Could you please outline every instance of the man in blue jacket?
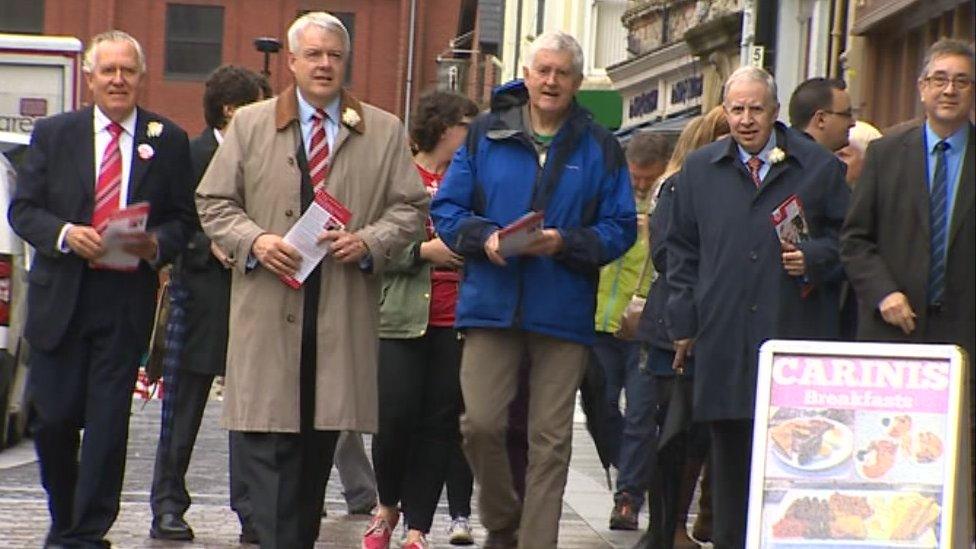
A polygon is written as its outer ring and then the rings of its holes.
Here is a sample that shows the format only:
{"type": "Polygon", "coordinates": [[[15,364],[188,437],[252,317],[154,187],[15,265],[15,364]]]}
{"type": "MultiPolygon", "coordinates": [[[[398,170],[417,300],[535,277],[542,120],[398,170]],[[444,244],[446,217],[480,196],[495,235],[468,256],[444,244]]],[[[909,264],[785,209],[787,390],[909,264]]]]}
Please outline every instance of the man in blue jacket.
{"type": "Polygon", "coordinates": [[[523,79],[496,90],[491,111],[474,122],[465,145],[458,151],[433,203],[432,215],[443,242],[466,258],[455,323],[466,334],[461,369],[461,383],[466,409],[461,424],[465,452],[479,483],[481,520],[490,533],[484,547],[555,547],[570,454],[575,394],[583,374],[594,335],[593,319],[599,267],[622,255],[636,240],[636,215],[626,162],[617,141],[573,100],[582,80],[583,53],[574,37],[555,30],[538,36],[527,53],[523,79]],[[524,354],[529,360],[529,455],[524,502],[520,504],[513,487],[505,445],[507,407],[516,393],[518,368],[524,354]],[[544,212],[543,228],[522,252],[503,258],[498,230],[531,211],[544,212]]]}

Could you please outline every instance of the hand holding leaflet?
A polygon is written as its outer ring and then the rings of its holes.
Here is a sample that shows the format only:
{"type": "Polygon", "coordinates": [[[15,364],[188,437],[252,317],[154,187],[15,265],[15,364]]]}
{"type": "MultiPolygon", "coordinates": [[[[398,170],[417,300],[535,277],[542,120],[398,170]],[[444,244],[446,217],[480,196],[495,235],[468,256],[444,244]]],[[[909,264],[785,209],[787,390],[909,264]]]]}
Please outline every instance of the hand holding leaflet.
{"type": "MultiPolygon", "coordinates": [[[[799,247],[801,243],[810,240],[809,226],[805,219],[802,203],[796,195],[791,195],[771,213],[770,217],[777,235],[781,243],[783,254],[784,267],[789,275],[798,277],[802,280],[806,280],[804,273],[803,255],[799,247]]],[[[801,295],[804,299],[813,291],[813,285],[804,281],[801,287],[801,295]]]]}
{"type": "Polygon", "coordinates": [[[544,212],[534,211],[524,215],[498,231],[498,239],[499,243],[498,252],[502,257],[510,257],[522,254],[532,243],[541,238],[544,218],[544,212]]]}
{"type": "Polygon", "coordinates": [[[135,271],[138,267],[140,258],[133,254],[126,252],[124,248],[127,243],[145,236],[145,230],[151,205],[147,202],[140,202],[115,212],[111,215],[100,232],[105,253],[97,259],[90,262],[90,266],[95,269],[100,269],[126,271],[135,271]]]}
{"type": "Polygon", "coordinates": [[[809,229],[805,219],[802,203],[796,195],[791,195],[771,213],[771,219],[779,239],[795,246],[800,243],[810,239],[809,229]]]}
{"type": "Polygon", "coordinates": [[[330,251],[330,246],[328,242],[319,242],[319,236],[323,229],[344,229],[352,214],[347,208],[323,189],[319,189],[315,194],[314,201],[301,217],[283,237],[284,241],[298,250],[302,256],[302,260],[297,272],[292,276],[281,276],[282,281],[294,289],[298,289],[315,268],[330,251]]]}

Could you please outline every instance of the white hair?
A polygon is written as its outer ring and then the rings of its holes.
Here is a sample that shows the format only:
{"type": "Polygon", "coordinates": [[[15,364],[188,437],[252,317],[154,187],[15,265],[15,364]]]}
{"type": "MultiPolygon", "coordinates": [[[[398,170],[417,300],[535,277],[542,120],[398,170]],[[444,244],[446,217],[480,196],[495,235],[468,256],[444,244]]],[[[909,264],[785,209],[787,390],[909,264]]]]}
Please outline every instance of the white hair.
{"type": "Polygon", "coordinates": [[[287,32],[288,46],[291,53],[296,54],[299,47],[299,36],[308,26],[313,25],[317,26],[325,30],[339,35],[343,44],[344,52],[348,55],[351,50],[351,40],[347,30],[342,21],[333,15],[326,12],[319,11],[306,13],[294,21],[289,28],[287,32]]]}
{"type": "MultiPolygon", "coordinates": [[[[756,82],[764,84],[767,90],[767,97],[770,103],[774,105],[778,105],[777,86],[774,78],[768,72],[761,68],[749,65],[745,65],[738,68],[729,76],[724,85],[723,90],[723,96],[727,95],[733,84],[742,81],[756,82]]],[[[723,104],[725,100],[723,97],[723,104]]]]}
{"type": "Polygon", "coordinates": [[[146,63],[144,53],[142,48],[138,41],[132,36],[124,31],[116,30],[111,30],[98,34],[92,38],[83,56],[82,68],[85,73],[91,73],[95,70],[97,49],[103,42],[129,42],[133,47],[136,53],[139,72],[141,74],[146,72],[146,63]]]}
{"type": "Polygon", "coordinates": [[[582,76],[584,59],[581,47],[575,38],[567,33],[557,30],[547,31],[535,38],[530,45],[525,55],[525,67],[531,68],[537,53],[542,50],[570,53],[572,58],[572,67],[576,76],[582,76]]]}
{"type": "Polygon", "coordinates": [[[849,131],[849,143],[852,147],[856,148],[862,152],[866,151],[868,143],[882,136],[881,132],[869,123],[858,120],[855,124],[849,131]]]}

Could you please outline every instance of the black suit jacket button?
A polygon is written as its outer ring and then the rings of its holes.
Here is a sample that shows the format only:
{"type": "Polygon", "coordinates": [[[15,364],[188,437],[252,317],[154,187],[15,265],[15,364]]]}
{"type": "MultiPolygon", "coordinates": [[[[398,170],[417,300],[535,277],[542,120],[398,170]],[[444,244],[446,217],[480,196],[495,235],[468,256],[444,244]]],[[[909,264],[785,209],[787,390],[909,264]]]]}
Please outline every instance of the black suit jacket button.
{"type": "Polygon", "coordinates": [[[759,307],[755,304],[754,304],[750,306],[749,310],[754,313],[757,312],[758,308],[759,307]]]}
{"type": "Polygon", "coordinates": [[[752,261],[757,261],[758,257],[757,253],[755,251],[751,251],[749,256],[752,261]]]}

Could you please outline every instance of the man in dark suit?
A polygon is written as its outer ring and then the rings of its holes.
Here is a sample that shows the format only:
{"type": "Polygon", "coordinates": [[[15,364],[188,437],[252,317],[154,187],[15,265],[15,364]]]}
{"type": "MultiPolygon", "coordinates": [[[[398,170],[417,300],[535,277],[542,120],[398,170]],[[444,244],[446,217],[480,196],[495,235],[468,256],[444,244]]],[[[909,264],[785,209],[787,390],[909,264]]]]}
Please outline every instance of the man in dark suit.
{"type": "Polygon", "coordinates": [[[759,349],[763,341],[773,338],[832,338],[838,329],[836,296],[823,291],[824,281],[838,266],[838,234],[850,199],[840,162],[824,148],[777,121],[776,84],[768,73],[756,67],[741,67],[731,75],[725,85],[724,105],[732,138],[719,140],[688,155],[675,185],[670,224],[666,236],[669,294],[667,317],[675,343],[675,367],[680,367],[695,340],[694,419],[708,423],[712,446],[713,542],[716,549],[744,548],[759,349]],[[795,196],[801,203],[810,237],[795,245],[778,240],[770,213],[795,196]]]}
{"type": "MultiPolygon", "coordinates": [[[[181,326],[172,326],[182,347],[170,351],[177,355],[168,359],[164,374],[165,386],[160,437],[157,449],[150,499],[153,516],[150,538],[190,541],[195,535],[183,517],[191,502],[185,483],[185,476],[214,377],[224,375],[226,355],[232,260],[206,237],[197,219],[189,241],[173,268],[171,292],[174,303],[183,313],[181,326]]],[[[228,65],[216,69],[206,81],[203,102],[207,128],[189,144],[194,181],[199,183],[223,137],[223,132],[237,108],[263,98],[258,75],[245,68],[228,65]]],[[[254,543],[257,539],[248,521],[250,505],[231,441],[230,476],[231,507],[238,513],[242,527],[241,540],[254,543]]]]}
{"type": "Polygon", "coordinates": [[[789,117],[791,126],[806,135],[832,152],[835,152],[849,144],[849,131],[855,123],[850,96],[843,81],[817,77],[804,81],[796,88],[791,96],[789,106],[789,117]]]}
{"type": "Polygon", "coordinates": [[[146,63],[139,43],[125,32],[111,31],[95,36],[85,54],[84,68],[95,106],[41,120],[37,122],[8,215],[12,228],[37,250],[29,276],[25,335],[31,346],[29,391],[37,414],[33,429],[43,485],[47,492],[52,522],[47,546],[108,547],[105,536],[117,516],[124,469],[131,399],[141,355],[147,347],[158,283],[157,268],[172,259],[184,246],[193,214],[188,141],[184,131],[167,119],[137,107],[135,102],[146,63]],[[97,268],[109,245],[100,232],[120,208],[146,201],[150,207],[145,232],[133,234],[123,251],[139,259],[136,268],[128,271],[97,268]]]}
{"type": "MultiPolygon", "coordinates": [[[[973,104],[974,54],[972,47],[961,41],[943,39],[930,47],[917,85],[926,116],[923,123],[873,141],[868,148],[863,172],[854,189],[851,210],[843,227],[840,254],[859,301],[858,339],[873,341],[895,341],[957,344],[965,349],[972,361],[976,336],[976,199],[976,176],[974,172],[974,127],[969,118],[973,104]]],[[[969,370],[969,392],[973,391],[972,366],[969,370]]],[[[974,413],[971,408],[968,421],[972,430],[974,413]]]]}

